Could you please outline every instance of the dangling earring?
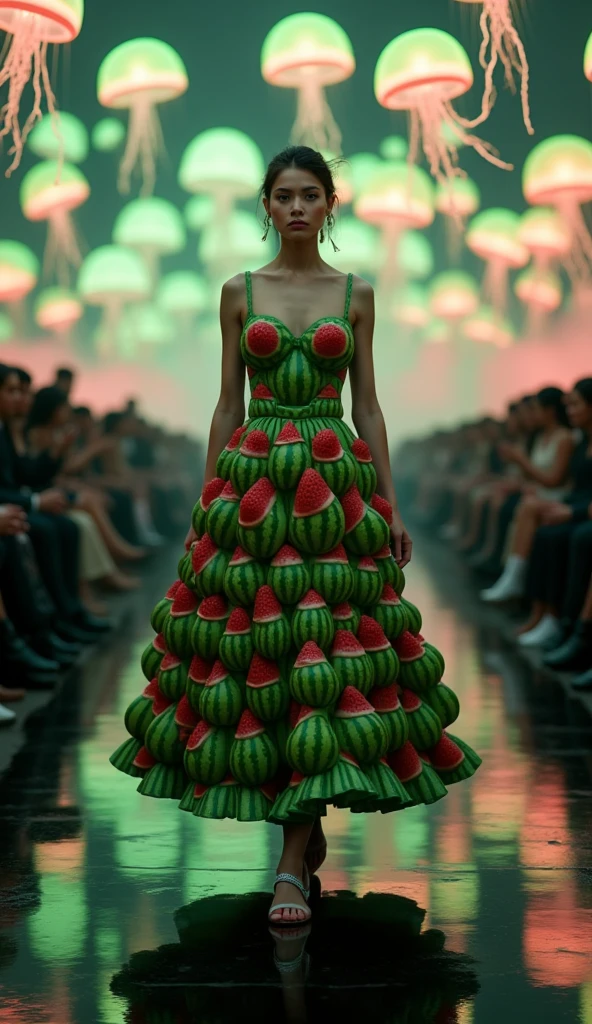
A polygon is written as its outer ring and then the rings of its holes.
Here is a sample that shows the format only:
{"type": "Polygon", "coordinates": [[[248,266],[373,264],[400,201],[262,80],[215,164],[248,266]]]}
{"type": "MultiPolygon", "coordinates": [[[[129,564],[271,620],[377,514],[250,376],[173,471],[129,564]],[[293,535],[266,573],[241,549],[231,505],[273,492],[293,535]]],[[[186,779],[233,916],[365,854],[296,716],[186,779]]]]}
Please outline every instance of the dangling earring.
{"type": "Polygon", "coordinates": [[[261,240],[264,242],[267,240],[269,232],[271,225],[271,218],[269,214],[267,214],[264,223],[264,233],[261,240]]]}
{"type": "Polygon", "coordinates": [[[328,238],[331,243],[334,252],[340,251],[334,241],[332,237],[332,231],[335,225],[335,220],[332,211],[327,217],[327,228],[328,238]]]}
{"type": "Polygon", "coordinates": [[[325,235],[324,230],[325,229],[321,228],[320,235],[319,237],[320,243],[324,243],[325,239],[325,235]]]}

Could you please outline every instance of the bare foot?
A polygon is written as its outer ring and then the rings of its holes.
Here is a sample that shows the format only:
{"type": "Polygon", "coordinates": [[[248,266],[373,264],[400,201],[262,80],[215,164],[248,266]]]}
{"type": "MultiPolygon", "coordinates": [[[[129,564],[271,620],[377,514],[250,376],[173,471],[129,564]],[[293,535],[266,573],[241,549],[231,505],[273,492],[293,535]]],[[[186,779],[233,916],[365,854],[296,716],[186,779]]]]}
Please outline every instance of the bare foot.
{"type": "MultiPolygon", "coordinates": [[[[269,916],[270,924],[304,924],[310,917],[310,910],[299,888],[288,882],[279,882],[276,886],[269,916]],[[274,912],[274,907],[278,904],[295,904],[295,907],[280,909],[274,912]]],[[[283,868],[279,867],[278,874],[282,872],[283,868]]],[[[302,871],[296,877],[302,877],[302,871]]],[[[288,872],[294,874],[296,872],[288,872]]]]}
{"type": "Polygon", "coordinates": [[[24,689],[8,688],[0,685],[0,702],[6,703],[19,700],[25,698],[26,692],[24,689]]]}
{"type": "Polygon", "coordinates": [[[109,589],[122,592],[135,590],[140,588],[141,582],[137,577],[130,576],[118,571],[117,571],[105,577],[100,581],[109,589]]]}
{"type": "Polygon", "coordinates": [[[317,818],[313,827],[305,853],[305,862],[311,874],[315,874],[319,869],[325,860],[327,853],[327,841],[323,831],[321,819],[317,818]]]}

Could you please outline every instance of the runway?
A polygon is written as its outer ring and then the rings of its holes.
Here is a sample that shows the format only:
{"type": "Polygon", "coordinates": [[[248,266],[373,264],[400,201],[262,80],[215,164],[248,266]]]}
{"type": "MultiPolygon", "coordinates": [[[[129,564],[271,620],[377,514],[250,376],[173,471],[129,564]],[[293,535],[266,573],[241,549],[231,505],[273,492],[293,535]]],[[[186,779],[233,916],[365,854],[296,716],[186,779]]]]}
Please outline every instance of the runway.
{"type": "Polygon", "coordinates": [[[286,977],[274,967],[271,938],[264,927],[265,897],[249,895],[270,891],[279,849],[280,830],[270,825],[203,821],[178,811],[174,804],[139,797],[132,781],[111,768],[107,758],[123,738],[122,713],[141,686],[139,656],[149,637],[148,613],[175,573],[176,552],[161,556],[123,627],[29,724],[27,743],[0,784],[0,1024],[156,1024],[244,1019],[305,1021],[351,1019],[371,1010],[373,1020],[470,1024],[592,1022],[592,721],[583,705],[570,699],[562,687],[520,662],[481,609],[453,562],[420,538],[406,593],[423,611],[425,636],[445,654],[448,681],[459,694],[462,709],[457,732],[484,757],[479,773],[437,805],[383,816],[329,812],[325,823],[330,847],[308,947],[305,990],[286,995],[286,977]]]}

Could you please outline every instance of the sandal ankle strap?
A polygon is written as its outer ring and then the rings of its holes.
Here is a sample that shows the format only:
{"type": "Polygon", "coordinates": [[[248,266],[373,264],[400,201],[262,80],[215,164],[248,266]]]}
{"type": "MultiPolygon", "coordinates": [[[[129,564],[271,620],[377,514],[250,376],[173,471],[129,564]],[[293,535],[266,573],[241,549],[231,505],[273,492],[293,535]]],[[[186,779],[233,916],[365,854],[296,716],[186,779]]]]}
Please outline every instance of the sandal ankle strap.
{"type": "Polygon", "coordinates": [[[285,882],[292,884],[301,892],[305,900],[309,900],[310,893],[308,889],[306,889],[302,881],[295,875],[288,873],[281,873],[276,876],[274,884],[274,890],[278,883],[285,882]]]}

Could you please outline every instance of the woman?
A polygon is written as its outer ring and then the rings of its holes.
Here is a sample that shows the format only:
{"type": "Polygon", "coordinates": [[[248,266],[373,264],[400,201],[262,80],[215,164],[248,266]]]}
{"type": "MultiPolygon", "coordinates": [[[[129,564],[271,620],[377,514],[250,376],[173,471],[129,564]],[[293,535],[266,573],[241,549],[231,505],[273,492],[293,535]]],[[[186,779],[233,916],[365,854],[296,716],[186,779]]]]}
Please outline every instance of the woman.
{"type": "MultiPolygon", "coordinates": [[[[271,162],[262,187],[267,231],[274,225],[282,242],[276,259],[255,273],[235,277],[224,285],[221,298],[222,368],[221,393],[212,419],[203,493],[195,509],[187,546],[201,535],[181,574],[200,592],[215,593],[200,603],[178,582],[153,612],[152,625],[163,631],[165,644],[177,658],[198,651],[187,681],[187,699],[195,710],[197,689],[202,721],[192,733],[184,755],[184,770],[161,763],[168,755],[156,743],[176,741],[165,716],[193,727],[194,716],[173,706],[120,747],[110,759],[121,771],[142,776],[140,793],[181,798],[181,807],[199,816],[270,820],[283,826],[284,840],[269,918],[273,926],[301,925],[309,919],[309,877],[325,859],[326,847],[320,817],[333,802],[363,810],[401,807],[393,792],[411,773],[402,766],[399,741],[383,733],[364,772],[350,758],[344,791],[334,775],[343,763],[332,734],[356,729],[348,716],[373,712],[347,680],[355,681],[380,705],[380,693],[367,688],[376,678],[393,686],[397,673],[389,643],[384,640],[384,672],[373,665],[367,678],[363,648],[355,638],[377,633],[372,613],[380,616],[398,646],[399,626],[366,597],[365,620],[343,601],[357,585],[358,602],[375,562],[358,564],[353,552],[383,555],[385,578],[402,586],[401,568],[410,561],[412,544],[398,512],[390,470],[385,424],[376,396],[372,355],[374,304],[372,288],[363,280],[337,272],[320,257],[317,240],[332,233],[336,198],[332,174],[322,155],[306,147],[290,147],[271,162]],[[246,703],[242,687],[229,684],[237,626],[249,645],[251,614],[255,652],[247,668],[246,703]],[[237,701],[239,715],[231,708],[230,753],[219,742],[214,722],[223,720],[217,698],[223,694],[237,701]],[[348,366],[351,372],[352,416],[363,443],[344,425],[340,395],[348,366]],[[223,635],[229,593],[243,605],[223,635]],[[202,760],[213,743],[221,759],[213,775],[202,760]],[[244,427],[245,363],[251,387],[250,417],[244,427]],[[377,771],[394,798],[390,803],[376,790],[377,771]],[[309,591],[308,565],[312,568],[319,592],[309,591]],[[362,538],[363,524],[377,530],[375,537],[362,538]],[[389,763],[377,760],[379,751],[390,748],[389,763]],[[320,738],[320,748],[306,746],[314,732],[320,738]],[[268,784],[263,809],[257,785],[268,784]],[[362,501],[356,479],[375,508],[362,501]],[[336,668],[331,667],[314,640],[315,636],[336,668]],[[242,754],[259,762],[247,770],[242,754]],[[218,650],[221,658],[203,685],[218,650]],[[330,598],[340,578],[339,602],[330,598]],[[352,630],[335,629],[335,623],[347,622],[352,630]],[[327,564],[315,559],[332,550],[327,564]],[[193,640],[188,645],[184,614],[193,640]],[[336,604],[331,617],[324,602],[336,604]],[[236,489],[245,495],[237,507],[236,489]],[[326,480],[342,495],[340,502],[326,480]]],[[[408,632],[403,638],[434,681],[442,676],[440,658],[408,632]]],[[[439,749],[428,766],[409,743],[405,748],[422,778],[441,782],[439,749]]],[[[146,699],[162,702],[162,687],[177,700],[186,691],[172,687],[169,671],[159,673],[159,692],[150,687],[146,699]]],[[[459,754],[465,778],[474,773],[479,758],[465,745],[459,754]]],[[[144,670],[148,676],[163,648],[146,650],[144,670]]],[[[404,791],[402,803],[430,801],[430,797],[404,791]]],[[[398,605],[390,584],[382,594],[392,611],[398,605]]],[[[130,709],[127,725],[138,715],[130,709]]]]}

